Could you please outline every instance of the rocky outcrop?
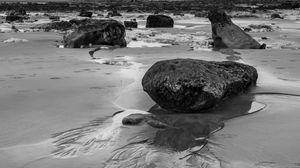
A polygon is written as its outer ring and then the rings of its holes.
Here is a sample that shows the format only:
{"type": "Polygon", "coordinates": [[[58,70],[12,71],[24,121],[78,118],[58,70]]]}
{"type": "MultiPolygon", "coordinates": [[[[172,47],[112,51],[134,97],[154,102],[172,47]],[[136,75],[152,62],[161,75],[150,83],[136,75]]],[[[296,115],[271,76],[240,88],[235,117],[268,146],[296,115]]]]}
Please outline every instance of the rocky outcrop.
{"type": "Polygon", "coordinates": [[[170,60],[160,61],[156,63],[147,71],[142,80],[143,90],[159,105],[165,109],[177,112],[199,112],[204,109],[212,107],[219,103],[220,101],[233,95],[236,95],[247,90],[251,86],[256,84],[257,76],[257,72],[255,68],[244,64],[229,61],[219,62],[207,61],[191,59],[174,59],[170,60]]]}
{"type": "Polygon", "coordinates": [[[132,21],[124,21],[124,24],[126,28],[137,28],[138,27],[138,23],[134,20],[130,20],[132,21]]]}
{"type": "Polygon", "coordinates": [[[209,12],[208,17],[211,23],[212,29],[212,37],[214,41],[214,48],[218,49],[221,48],[244,49],[262,49],[263,47],[255,40],[248,34],[246,33],[239,27],[232,22],[230,18],[224,11],[220,10],[213,10],[209,12]]]}
{"type": "Polygon", "coordinates": [[[146,28],[160,28],[158,27],[166,28],[173,27],[174,25],[174,21],[170,16],[162,15],[150,15],[147,17],[146,28]]]}
{"type": "Polygon", "coordinates": [[[64,45],[65,47],[74,48],[79,48],[83,46],[89,46],[90,44],[95,45],[95,44],[102,45],[118,45],[122,47],[126,47],[125,34],[125,27],[120,22],[113,20],[99,20],[98,19],[97,24],[91,24],[79,26],[76,30],[67,36],[64,40],[64,45]]]}

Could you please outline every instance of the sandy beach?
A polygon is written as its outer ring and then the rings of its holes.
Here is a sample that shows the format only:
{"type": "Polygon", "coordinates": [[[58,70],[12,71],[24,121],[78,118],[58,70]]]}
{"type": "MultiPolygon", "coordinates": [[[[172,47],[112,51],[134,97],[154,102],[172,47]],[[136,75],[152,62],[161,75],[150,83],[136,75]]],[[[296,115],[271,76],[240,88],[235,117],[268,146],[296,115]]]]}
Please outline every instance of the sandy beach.
{"type": "MultiPolygon", "coordinates": [[[[128,47],[111,50],[99,50],[93,55],[98,59],[91,59],[88,53],[91,48],[74,49],[58,48],[57,43],[62,39],[62,35],[56,32],[19,32],[1,33],[0,42],[0,168],[78,168],[87,167],[91,168],[108,167],[151,167],[151,163],[155,163],[157,167],[196,167],[200,165],[216,168],[277,168],[300,167],[299,155],[300,127],[298,123],[300,116],[299,112],[300,92],[300,58],[299,54],[300,40],[299,21],[286,19],[282,20],[272,20],[264,18],[254,19],[233,19],[233,22],[242,27],[251,24],[273,24],[279,28],[272,32],[250,32],[249,34],[261,43],[266,43],[267,50],[229,50],[214,51],[207,46],[203,45],[211,35],[211,28],[208,19],[192,17],[188,15],[182,18],[176,16],[174,28],[162,28],[148,29],[144,28],[145,20],[139,20],[139,29],[127,30],[128,47]],[[254,66],[257,70],[259,75],[257,86],[251,92],[249,97],[245,97],[231,102],[218,111],[223,112],[237,112],[244,115],[227,120],[223,128],[210,135],[208,144],[200,150],[199,158],[181,159],[188,155],[189,151],[175,152],[168,149],[158,149],[148,144],[135,144],[129,147],[125,145],[152,138],[156,135],[157,130],[147,125],[133,126],[123,126],[119,115],[113,115],[122,109],[129,114],[134,113],[147,113],[155,103],[142,89],[141,80],[147,69],[157,61],[176,58],[190,58],[215,61],[233,60],[254,66]],[[27,41],[11,42],[3,42],[10,38],[25,39],[27,41]],[[146,34],[154,34],[156,36],[142,37],[146,34]],[[121,161],[115,163],[114,158],[118,157],[121,161]],[[138,38],[130,44],[132,37],[138,38]],[[117,63],[110,65],[111,60],[117,63]],[[268,37],[265,41],[260,37],[268,37]],[[76,142],[71,140],[77,138],[76,142]]],[[[205,118],[204,114],[191,114],[192,118],[205,118]]],[[[177,117],[187,117],[182,114],[177,117]]]]}

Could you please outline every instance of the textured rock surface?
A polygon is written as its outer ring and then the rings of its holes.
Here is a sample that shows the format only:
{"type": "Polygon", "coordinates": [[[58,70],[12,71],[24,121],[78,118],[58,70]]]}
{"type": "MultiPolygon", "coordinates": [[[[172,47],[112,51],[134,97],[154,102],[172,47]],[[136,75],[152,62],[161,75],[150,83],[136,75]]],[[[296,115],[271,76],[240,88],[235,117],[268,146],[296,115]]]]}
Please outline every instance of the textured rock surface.
{"type": "Polygon", "coordinates": [[[211,23],[212,29],[212,37],[214,40],[214,48],[223,48],[242,49],[262,49],[263,47],[255,40],[249,35],[246,33],[239,27],[232,22],[230,18],[224,11],[218,10],[213,10],[209,12],[208,17],[211,23]]]}
{"type": "Polygon", "coordinates": [[[60,22],[56,22],[41,24],[37,25],[31,28],[40,29],[42,29],[46,31],[48,31],[52,29],[65,31],[70,29],[72,28],[72,24],[70,22],[66,21],[58,21],[60,22]]]}
{"type": "Polygon", "coordinates": [[[143,89],[147,92],[152,99],[163,108],[178,112],[199,112],[200,110],[209,108],[214,106],[221,100],[230,96],[238,94],[247,90],[252,85],[256,85],[257,73],[256,69],[250,66],[230,61],[216,62],[191,59],[174,59],[172,60],[166,60],[157,62],[147,71],[142,80],[143,89]]]}
{"type": "Polygon", "coordinates": [[[78,27],[75,31],[70,34],[64,39],[64,43],[65,47],[74,48],[79,48],[82,46],[87,46],[91,44],[93,45],[97,44],[104,45],[118,45],[122,47],[126,47],[125,34],[125,28],[120,22],[113,20],[98,20],[97,23],[90,24],[78,27]]]}
{"type": "Polygon", "coordinates": [[[152,28],[165,27],[165,28],[169,27],[173,27],[174,25],[174,21],[171,17],[164,15],[150,15],[147,17],[146,28],[152,28]]]}

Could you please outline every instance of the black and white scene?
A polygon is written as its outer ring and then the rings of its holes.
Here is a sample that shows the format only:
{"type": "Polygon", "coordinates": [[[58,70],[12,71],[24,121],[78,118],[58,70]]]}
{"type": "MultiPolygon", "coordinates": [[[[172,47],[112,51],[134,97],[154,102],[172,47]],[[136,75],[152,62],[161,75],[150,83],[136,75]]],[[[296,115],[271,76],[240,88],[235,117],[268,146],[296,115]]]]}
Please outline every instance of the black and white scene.
{"type": "Polygon", "coordinates": [[[300,0],[20,0],[0,0],[0,168],[300,168],[300,0]]]}

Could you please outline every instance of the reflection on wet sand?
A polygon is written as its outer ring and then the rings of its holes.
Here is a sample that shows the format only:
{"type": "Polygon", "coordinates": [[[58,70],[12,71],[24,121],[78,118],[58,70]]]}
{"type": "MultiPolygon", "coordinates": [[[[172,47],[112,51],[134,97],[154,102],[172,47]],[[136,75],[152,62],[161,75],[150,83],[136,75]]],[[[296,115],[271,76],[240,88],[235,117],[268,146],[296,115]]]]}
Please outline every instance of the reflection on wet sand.
{"type": "Polygon", "coordinates": [[[106,162],[106,167],[144,167],[142,166],[173,167],[170,165],[175,164],[180,167],[187,164],[194,166],[204,164],[211,165],[212,155],[204,157],[200,155],[208,155],[200,151],[208,143],[210,134],[222,129],[226,120],[262,110],[266,105],[256,102],[253,95],[248,94],[246,95],[241,95],[232,99],[223,102],[213,109],[207,110],[201,113],[178,114],[164,110],[155,105],[147,112],[136,110],[127,110],[116,113],[111,119],[105,120],[95,120],[84,126],[57,134],[54,143],[57,148],[53,153],[54,156],[60,158],[75,157],[81,154],[90,154],[98,150],[105,148],[113,149],[112,157],[106,162]],[[151,127],[150,123],[136,126],[122,126],[122,118],[130,114],[137,114],[141,113],[145,115],[153,115],[161,122],[167,124],[166,129],[159,129],[151,127]],[[127,134],[131,134],[123,146],[119,138],[127,134]],[[142,129],[136,129],[136,127],[142,127],[142,129]],[[204,159],[210,157],[210,159],[204,159]]]}

